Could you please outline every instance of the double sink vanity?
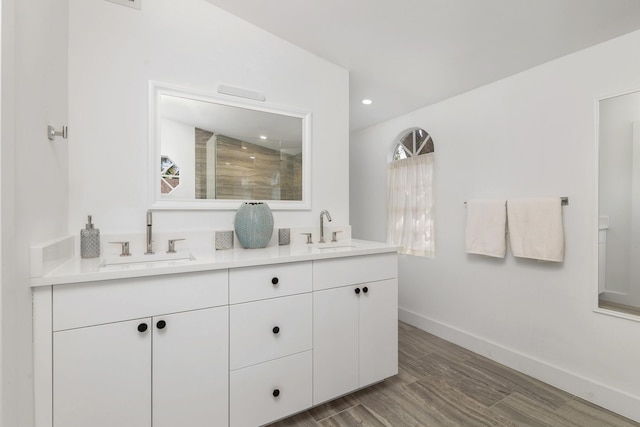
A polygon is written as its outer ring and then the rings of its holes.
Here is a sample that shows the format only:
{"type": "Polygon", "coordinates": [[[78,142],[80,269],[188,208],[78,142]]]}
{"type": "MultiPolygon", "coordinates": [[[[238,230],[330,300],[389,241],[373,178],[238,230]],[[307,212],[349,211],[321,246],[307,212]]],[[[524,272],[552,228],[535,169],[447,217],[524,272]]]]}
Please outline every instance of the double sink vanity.
{"type": "Polygon", "coordinates": [[[271,246],[264,249],[190,252],[118,263],[117,258],[89,260],[71,259],[46,274],[33,278],[36,427],[97,427],[254,426],[265,425],[397,374],[397,248],[380,243],[352,240],[346,243],[322,246],[312,245],[271,246]]]}
{"type": "MultiPolygon", "coordinates": [[[[350,239],[350,227],[334,227],[324,235],[324,220],[332,221],[328,210],[320,213],[319,239],[311,239],[317,228],[285,229],[286,243],[259,249],[231,249],[233,237],[221,247],[211,231],[152,236],[152,210],[238,210],[239,200],[266,200],[273,210],[311,210],[311,112],[222,96],[231,92],[220,86],[216,95],[149,81],[149,206],[146,237],[119,235],[103,240],[102,258],[82,259],[73,255],[79,245],[73,236],[31,248],[31,286],[33,291],[35,427],[233,427],[265,425],[397,374],[397,247],[350,239]],[[132,246],[144,240],[147,248],[132,246]]],[[[100,235],[88,222],[86,235],[100,235]]]]}

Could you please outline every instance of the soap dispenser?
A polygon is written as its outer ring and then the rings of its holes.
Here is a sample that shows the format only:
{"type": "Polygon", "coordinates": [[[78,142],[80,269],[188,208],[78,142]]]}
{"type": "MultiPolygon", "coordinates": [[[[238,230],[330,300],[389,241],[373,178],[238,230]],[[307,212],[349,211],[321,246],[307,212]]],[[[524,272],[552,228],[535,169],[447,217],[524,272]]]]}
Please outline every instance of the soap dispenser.
{"type": "Polygon", "coordinates": [[[88,217],[88,221],[85,228],[80,231],[80,250],[81,258],[92,258],[99,257],[100,253],[100,233],[99,229],[94,228],[94,224],[92,222],[92,217],[90,214],[88,217]]]}

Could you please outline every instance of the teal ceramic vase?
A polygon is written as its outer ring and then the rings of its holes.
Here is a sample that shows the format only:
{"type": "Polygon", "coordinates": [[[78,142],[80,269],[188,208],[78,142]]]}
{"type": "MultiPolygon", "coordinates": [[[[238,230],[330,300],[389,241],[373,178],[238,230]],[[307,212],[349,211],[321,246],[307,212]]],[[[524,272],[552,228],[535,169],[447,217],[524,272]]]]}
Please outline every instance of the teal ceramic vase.
{"type": "Polygon", "coordinates": [[[267,204],[260,202],[244,202],[236,212],[234,224],[235,232],[238,240],[241,246],[246,249],[263,248],[267,246],[272,236],[274,223],[272,212],[267,204]]]}

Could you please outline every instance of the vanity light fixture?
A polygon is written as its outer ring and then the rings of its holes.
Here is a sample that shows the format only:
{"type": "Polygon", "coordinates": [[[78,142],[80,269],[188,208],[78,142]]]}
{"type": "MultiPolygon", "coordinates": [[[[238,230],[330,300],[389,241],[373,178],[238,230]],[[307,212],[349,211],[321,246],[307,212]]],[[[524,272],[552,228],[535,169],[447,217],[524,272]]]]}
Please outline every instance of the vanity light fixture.
{"type": "Polygon", "coordinates": [[[372,104],[372,100],[368,99],[363,99],[362,102],[362,104],[366,105],[370,105],[372,104]]]}
{"type": "Polygon", "coordinates": [[[224,85],[218,85],[217,89],[218,93],[244,98],[251,99],[258,101],[265,101],[266,99],[264,95],[258,92],[240,88],[224,85]]]}

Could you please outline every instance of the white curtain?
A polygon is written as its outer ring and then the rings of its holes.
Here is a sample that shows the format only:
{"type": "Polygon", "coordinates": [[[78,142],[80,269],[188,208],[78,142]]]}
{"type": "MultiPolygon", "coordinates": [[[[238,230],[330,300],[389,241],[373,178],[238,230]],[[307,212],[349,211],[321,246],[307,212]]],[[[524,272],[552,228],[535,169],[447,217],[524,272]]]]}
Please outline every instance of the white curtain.
{"type": "Polygon", "coordinates": [[[393,161],[389,164],[388,183],[388,202],[387,243],[402,246],[400,253],[428,257],[434,257],[434,231],[432,185],[433,173],[434,153],[430,153],[393,161]]]}

